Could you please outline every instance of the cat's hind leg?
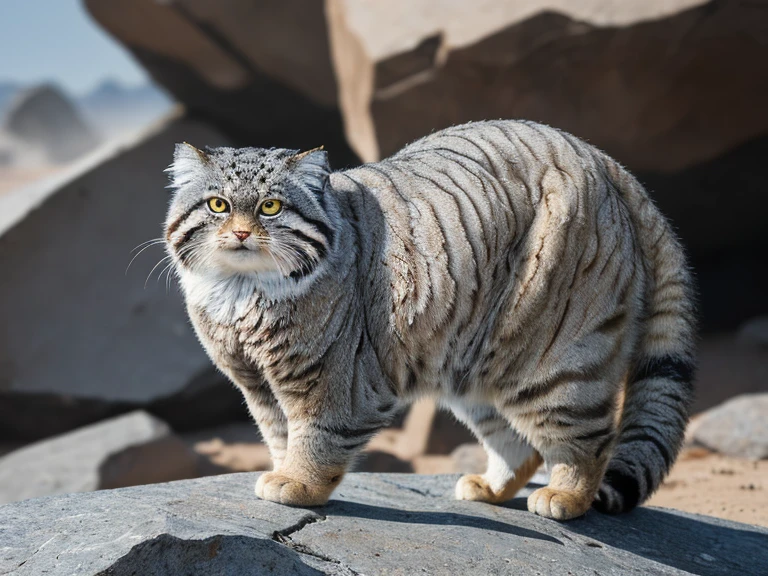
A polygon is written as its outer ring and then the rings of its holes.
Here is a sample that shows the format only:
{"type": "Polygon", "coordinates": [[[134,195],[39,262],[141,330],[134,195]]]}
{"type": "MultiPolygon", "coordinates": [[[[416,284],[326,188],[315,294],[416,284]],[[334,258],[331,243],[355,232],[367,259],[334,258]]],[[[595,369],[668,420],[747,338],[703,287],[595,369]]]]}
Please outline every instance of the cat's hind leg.
{"type": "MultiPolygon", "coordinates": [[[[516,427],[521,430],[541,454],[550,469],[550,481],[548,486],[536,490],[528,497],[528,510],[538,515],[559,520],[566,520],[583,515],[591,506],[604,474],[616,433],[615,411],[616,401],[615,387],[600,381],[590,382],[575,381],[559,384],[562,395],[555,394],[543,400],[535,409],[529,399],[527,408],[514,407],[507,415],[516,427]]],[[[537,387],[530,387],[526,393],[529,397],[536,394],[537,387]]]]}
{"type": "Polygon", "coordinates": [[[488,457],[488,466],[484,475],[468,474],[460,478],[456,486],[456,499],[465,500],[499,503],[509,500],[526,484],[542,462],[540,455],[518,434],[493,406],[453,400],[446,403],[458,419],[466,425],[482,443],[488,457]]]}

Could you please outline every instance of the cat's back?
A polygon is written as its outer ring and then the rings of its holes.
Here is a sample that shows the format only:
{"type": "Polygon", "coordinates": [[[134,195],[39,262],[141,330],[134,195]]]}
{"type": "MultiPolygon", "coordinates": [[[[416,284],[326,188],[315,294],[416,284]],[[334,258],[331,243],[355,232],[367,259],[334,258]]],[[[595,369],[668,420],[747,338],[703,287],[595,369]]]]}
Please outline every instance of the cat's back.
{"type": "Polygon", "coordinates": [[[441,376],[446,365],[456,363],[459,371],[472,364],[476,349],[486,341],[522,331],[539,333],[553,330],[560,319],[545,311],[560,299],[553,287],[570,288],[574,299],[588,301],[589,295],[609,289],[615,274],[597,278],[602,269],[611,271],[610,262],[633,262],[635,247],[627,208],[606,175],[599,151],[570,135],[532,122],[486,121],[449,128],[416,141],[388,159],[335,175],[338,183],[348,189],[359,218],[366,223],[359,228],[371,262],[384,261],[383,269],[370,268],[365,275],[380,279],[374,285],[390,286],[393,294],[391,321],[410,355],[427,356],[436,349],[464,349],[466,358],[437,360],[441,376]]]}
{"type": "Polygon", "coordinates": [[[424,202],[442,208],[449,204],[457,204],[460,210],[476,212],[481,219],[503,217],[503,213],[514,213],[517,227],[529,223],[547,192],[555,191],[561,195],[563,201],[574,205],[583,203],[582,209],[589,209],[589,204],[600,200],[604,188],[591,185],[602,168],[600,152],[585,142],[565,132],[530,121],[494,120],[469,123],[441,130],[417,140],[386,159],[337,174],[337,180],[353,181],[358,189],[364,189],[380,202],[384,210],[409,202],[424,202]]]}

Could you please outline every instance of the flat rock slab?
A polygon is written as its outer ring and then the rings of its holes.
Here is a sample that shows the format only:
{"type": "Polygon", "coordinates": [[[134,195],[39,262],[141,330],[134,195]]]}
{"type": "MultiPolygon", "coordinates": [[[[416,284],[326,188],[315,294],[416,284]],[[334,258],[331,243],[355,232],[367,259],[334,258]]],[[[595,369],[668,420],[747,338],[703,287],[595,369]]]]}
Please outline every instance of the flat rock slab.
{"type": "Polygon", "coordinates": [[[171,481],[199,476],[197,454],[172,432],[166,423],[142,411],[134,412],[81,428],[72,432],[26,446],[0,458],[0,504],[56,494],[91,491],[103,488],[114,488],[171,481]]]}
{"type": "Polygon", "coordinates": [[[315,509],[292,508],[256,499],[252,489],[258,474],[244,473],[147,486],[30,500],[0,507],[0,574],[27,575],[152,575],[363,574],[540,574],[565,575],[650,574],[755,575],[768,573],[768,529],[702,516],[646,507],[615,518],[590,511],[583,519],[560,524],[525,512],[523,496],[503,507],[451,500],[455,477],[387,474],[349,474],[327,506],[315,509]]]}

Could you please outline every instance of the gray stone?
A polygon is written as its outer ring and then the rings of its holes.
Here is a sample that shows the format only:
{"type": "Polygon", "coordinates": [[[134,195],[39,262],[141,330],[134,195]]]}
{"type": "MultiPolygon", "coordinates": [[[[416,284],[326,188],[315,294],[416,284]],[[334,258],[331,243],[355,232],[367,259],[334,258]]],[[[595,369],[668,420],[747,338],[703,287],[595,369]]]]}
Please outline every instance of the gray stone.
{"type": "Polygon", "coordinates": [[[5,130],[12,134],[27,144],[38,148],[44,151],[50,162],[68,162],[94,149],[99,144],[99,139],[74,106],[61,91],[53,86],[45,85],[27,90],[16,96],[15,100],[7,112],[5,120],[5,130]]]}
{"type": "Polygon", "coordinates": [[[158,2],[151,0],[85,0],[84,4],[96,21],[128,48],[156,81],[187,108],[190,115],[207,119],[241,145],[311,149],[323,144],[329,151],[335,165],[342,166],[359,161],[344,137],[343,118],[337,104],[338,97],[324,2],[304,2],[300,0],[224,0],[220,2],[189,0],[158,2]]]}
{"type": "Polygon", "coordinates": [[[743,394],[768,392],[768,347],[762,347],[734,333],[721,333],[719,334],[705,334],[698,343],[698,362],[695,386],[696,393],[692,413],[699,413],[719,405],[731,398],[743,394]]]}
{"type": "Polygon", "coordinates": [[[607,3],[590,0],[476,0],[468,3],[439,0],[328,0],[310,3],[300,0],[174,0],[84,0],[94,19],[132,52],[153,77],[194,115],[212,122],[237,144],[310,148],[324,143],[335,168],[385,157],[412,140],[449,125],[488,118],[528,118],[565,129],[601,148],[635,172],[673,222],[689,251],[700,289],[704,328],[714,331],[732,330],[749,317],[764,312],[764,294],[768,292],[768,274],[763,273],[768,241],[763,222],[768,205],[761,163],[768,153],[768,67],[753,64],[768,59],[768,10],[764,3],[675,0],[607,3]]]}
{"type": "Polygon", "coordinates": [[[161,421],[141,411],[136,411],[53,438],[23,447],[0,458],[0,504],[55,494],[89,491],[171,481],[196,477],[198,473],[198,459],[195,453],[161,421]]]}
{"type": "Polygon", "coordinates": [[[428,476],[385,474],[351,474],[345,479],[328,505],[313,510],[287,507],[257,499],[252,491],[257,474],[234,474],[173,483],[32,500],[0,507],[0,573],[17,575],[163,575],[353,574],[489,574],[532,575],[640,574],[763,575],[768,570],[767,529],[703,516],[642,507],[629,515],[607,516],[590,511],[585,517],[562,524],[525,512],[522,496],[501,507],[451,500],[455,476],[428,476]]]}
{"type": "Polygon", "coordinates": [[[743,324],[739,331],[739,338],[745,342],[759,346],[763,348],[768,348],[768,316],[760,316],[751,319],[743,324]]]}
{"type": "Polygon", "coordinates": [[[222,1],[85,0],[93,17],[130,49],[155,78],[191,110],[213,120],[228,133],[246,135],[256,144],[262,137],[278,145],[318,139],[347,159],[343,134],[359,158],[369,162],[389,155],[417,137],[453,124],[492,117],[531,118],[564,128],[588,139],[637,170],[674,171],[705,161],[768,130],[768,115],[760,109],[766,95],[763,73],[749,63],[766,55],[760,42],[742,43],[739,38],[759,39],[766,26],[761,9],[747,5],[729,6],[703,0],[668,0],[664,2],[622,3],[609,7],[591,1],[495,0],[445,4],[442,0],[394,0],[378,3],[355,0],[325,0],[308,6],[300,0],[222,1]],[[729,111],[727,120],[715,120],[723,108],[729,111]]]}
{"type": "Polygon", "coordinates": [[[487,468],[487,454],[482,446],[476,443],[466,443],[459,446],[451,453],[451,457],[454,461],[456,465],[456,469],[463,474],[483,474],[487,468]]]}
{"type": "Polygon", "coordinates": [[[167,178],[163,171],[171,160],[175,142],[188,141],[203,145],[226,145],[228,140],[204,123],[174,118],[126,147],[113,151],[56,186],[35,195],[39,203],[7,222],[6,215],[28,200],[19,194],[0,195],[0,270],[5,271],[0,287],[0,316],[4,325],[0,338],[0,438],[34,440],[57,434],[136,408],[145,408],[179,430],[212,426],[245,413],[241,394],[214,369],[192,331],[180,296],[173,282],[156,281],[164,262],[150,274],[152,267],[165,255],[162,246],[149,247],[126,269],[138,245],[161,236],[168,201],[167,178]]]}
{"type": "Polygon", "coordinates": [[[702,414],[696,421],[696,427],[693,435],[694,441],[712,450],[731,456],[755,459],[768,459],[768,393],[740,395],[702,414]]]}

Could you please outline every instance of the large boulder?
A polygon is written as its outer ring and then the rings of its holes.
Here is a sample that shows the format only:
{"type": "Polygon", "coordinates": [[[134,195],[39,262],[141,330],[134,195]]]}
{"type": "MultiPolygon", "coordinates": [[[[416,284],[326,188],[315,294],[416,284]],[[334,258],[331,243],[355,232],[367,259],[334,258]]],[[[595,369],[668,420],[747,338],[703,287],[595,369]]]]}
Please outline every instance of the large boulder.
{"type": "Polygon", "coordinates": [[[502,507],[451,499],[456,476],[352,474],[345,479],[327,506],[310,510],[288,507],[257,499],[252,490],[257,474],[233,474],[189,481],[32,500],[0,507],[0,573],[10,575],[113,575],[152,574],[156,576],[195,575],[394,574],[638,574],[763,575],[768,567],[765,554],[768,529],[708,517],[651,508],[639,509],[628,515],[608,516],[591,511],[584,517],[563,524],[522,511],[525,500],[521,497],[502,507]]]}
{"type": "Polygon", "coordinates": [[[190,114],[211,122],[241,144],[309,149],[322,145],[330,150],[335,164],[344,166],[358,161],[344,137],[342,116],[337,104],[338,98],[323,3],[274,0],[251,2],[242,0],[161,2],[153,0],[85,0],[85,5],[96,20],[132,52],[155,80],[187,108],[190,114]]]}
{"type": "Polygon", "coordinates": [[[768,243],[761,218],[768,208],[760,166],[768,148],[768,68],[755,64],[768,60],[768,6],[763,3],[686,0],[605,3],[588,0],[480,0],[472,3],[435,0],[328,0],[308,4],[300,0],[225,1],[84,0],[93,17],[131,51],[155,79],[187,107],[191,115],[209,120],[240,144],[310,148],[325,143],[335,167],[385,157],[416,138],[452,124],[488,118],[528,118],[566,129],[607,151],[639,175],[674,222],[689,250],[700,281],[704,328],[733,329],[748,317],[763,313],[762,296],[768,289],[768,269],[761,265],[768,243]]]}
{"type": "Polygon", "coordinates": [[[63,435],[26,446],[0,458],[0,504],[44,496],[155,483],[198,477],[198,456],[161,421],[142,411],[137,411],[116,418],[88,426],[63,435]]]}
{"type": "Polygon", "coordinates": [[[27,206],[27,214],[17,211],[30,198],[17,194],[0,195],[0,270],[4,270],[0,290],[0,317],[4,326],[0,338],[0,439],[34,440],[56,434],[138,407],[152,412],[178,430],[205,427],[245,415],[242,397],[213,367],[195,337],[174,282],[156,280],[164,265],[162,246],[152,246],[138,256],[126,274],[128,263],[145,241],[160,238],[169,196],[164,168],[170,163],[175,143],[183,141],[219,146],[229,142],[221,133],[198,121],[174,119],[125,148],[115,151],[39,196],[39,206],[27,206]]]}
{"type": "Polygon", "coordinates": [[[720,405],[707,411],[698,417],[692,425],[696,427],[693,432],[694,441],[710,449],[726,455],[754,459],[768,459],[768,392],[757,394],[746,394],[735,397],[720,405]]]}
{"type": "Polygon", "coordinates": [[[67,97],[56,86],[44,85],[26,90],[16,96],[6,113],[5,122],[5,130],[28,145],[42,150],[50,162],[68,162],[94,149],[100,140],[67,97]]]}

